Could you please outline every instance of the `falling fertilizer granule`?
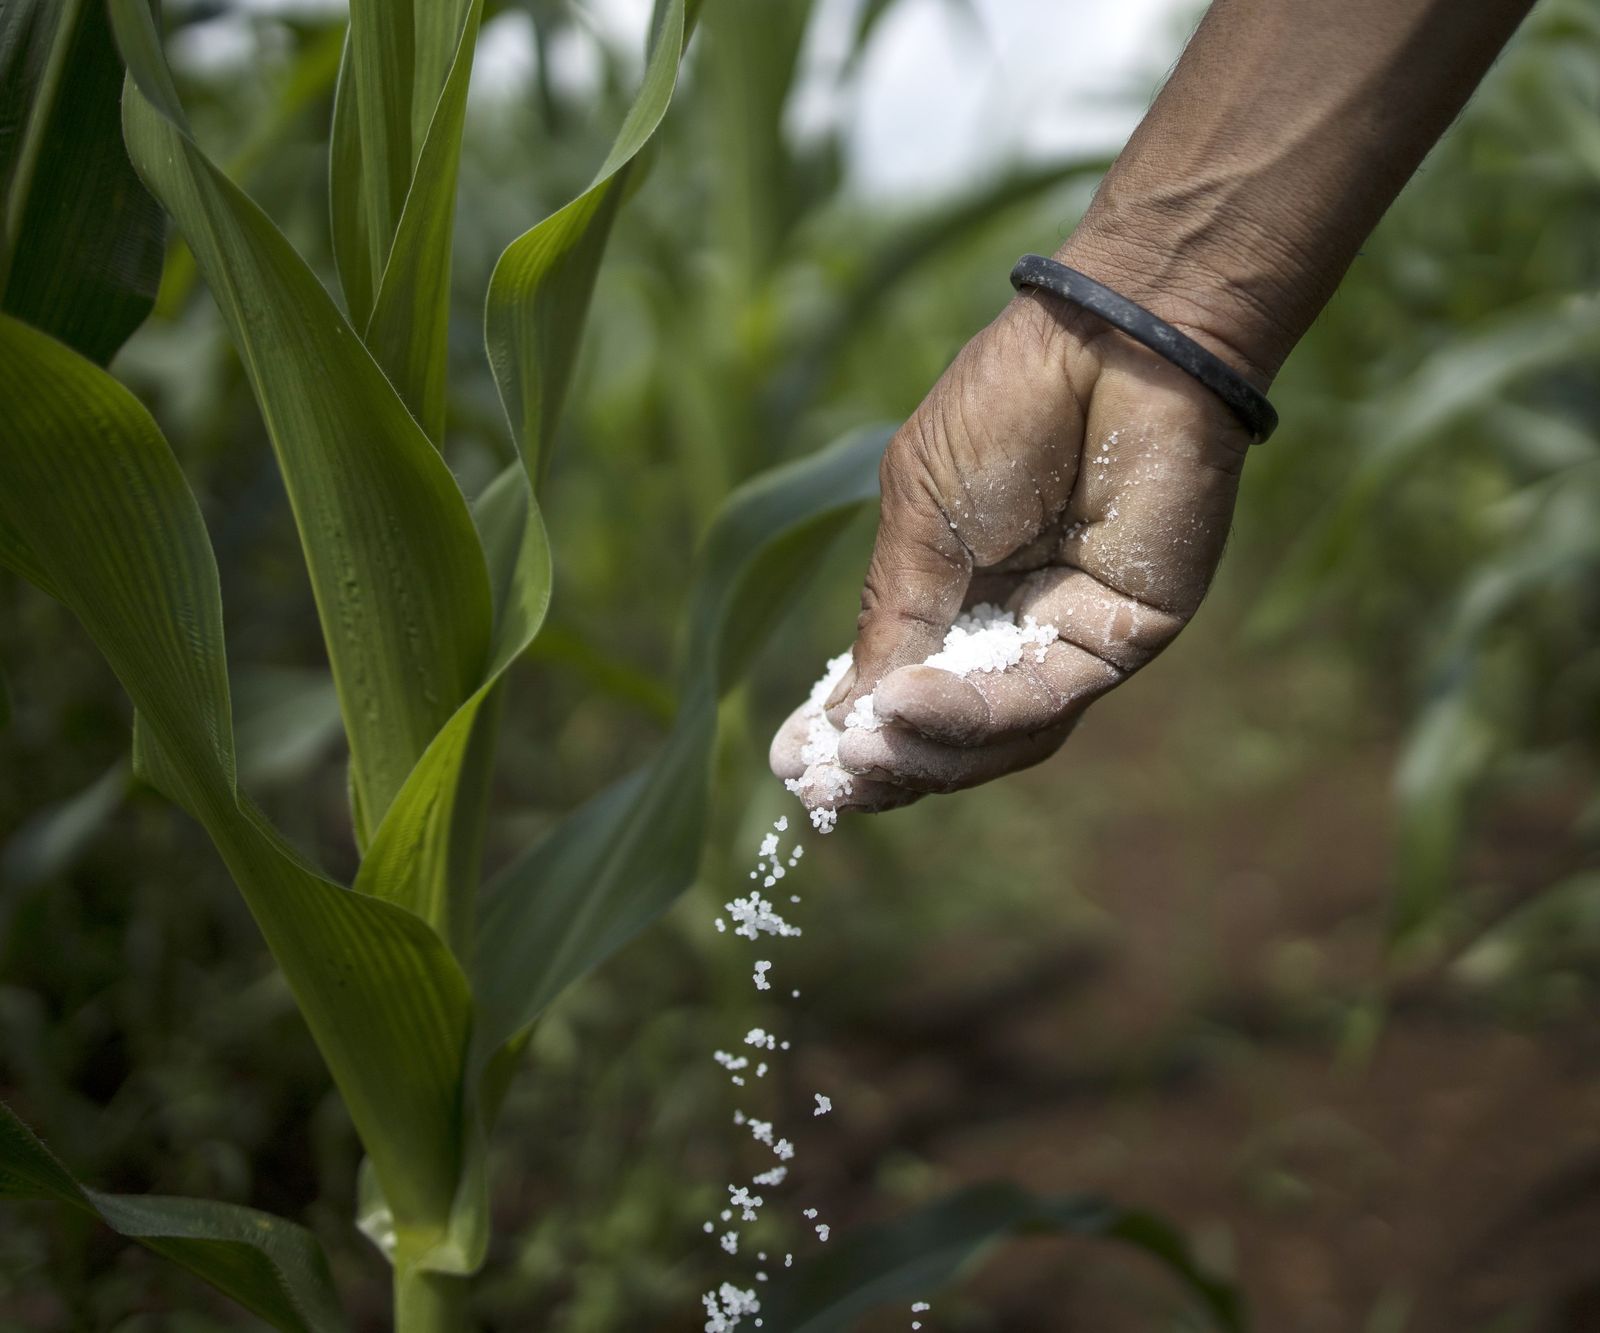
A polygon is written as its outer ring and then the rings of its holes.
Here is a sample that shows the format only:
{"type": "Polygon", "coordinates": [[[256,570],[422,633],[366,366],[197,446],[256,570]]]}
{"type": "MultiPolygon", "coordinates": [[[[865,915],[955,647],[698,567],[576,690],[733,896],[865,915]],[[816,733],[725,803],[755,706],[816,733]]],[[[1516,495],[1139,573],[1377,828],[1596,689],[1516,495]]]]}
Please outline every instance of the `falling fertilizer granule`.
{"type": "MultiPolygon", "coordinates": [[[[801,714],[808,728],[799,756],[807,766],[803,776],[786,780],[785,786],[809,805],[811,822],[819,832],[829,833],[836,824],[838,803],[853,792],[852,775],[838,764],[839,740],[847,730],[878,731],[883,721],[876,715],[873,693],[861,696],[852,707],[842,730],[834,726],[824,712],[825,705],[851,665],[850,653],[830,659],[821,678],[813,685],[801,714]]],[[[989,603],[980,603],[961,615],[947,633],[941,648],[921,663],[963,677],[980,672],[999,672],[1015,665],[1031,653],[1035,662],[1042,662],[1049,645],[1059,638],[1057,629],[1026,614],[1019,625],[1014,614],[989,603]]]]}
{"type": "MultiPolygon", "coordinates": [[[[811,691],[800,715],[808,730],[799,755],[806,765],[804,775],[785,784],[809,806],[812,826],[824,835],[835,827],[838,803],[852,792],[852,776],[838,763],[839,739],[849,730],[875,731],[882,726],[872,692],[853,703],[841,730],[826,717],[824,707],[852,663],[848,652],[831,660],[811,691]]],[[[1000,672],[1031,655],[1040,663],[1059,632],[1027,615],[1019,624],[1014,614],[990,604],[979,604],[961,615],[946,635],[941,649],[924,660],[924,664],[963,677],[979,672],[1000,672]]],[[[760,886],[724,904],[725,917],[715,918],[715,930],[752,941],[798,937],[802,932],[782,916],[762,891],[771,890],[800,862],[804,849],[797,842],[785,856],[779,843],[789,824],[786,816],[778,819],[757,847],[757,864],[748,876],[760,886]]],[[[749,1185],[727,1185],[729,1206],[718,1213],[725,1230],[709,1219],[703,1228],[730,1257],[739,1254],[739,1223],[755,1223],[766,1200],[750,1192],[753,1187],[778,1188],[786,1179],[797,1150],[788,1138],[777,1136],[774,1124],[735,1110],[733,1120],[778,1159],[778,1164],[753,1175],[749,1185]]],[[[763,1326],[756,1291],[725,1283],[701,1297],[706,1312],[705,1333],[733,1333],[748,1317],[755,1328],[763,1326]]],[[[790,1049],[790,1043],[762,1026],[747,1031],[742,1044],[773,1056],[790,1049]]],[[[719,1049],[712,1054],[735,1086],[744,1087],[752,1058],[719,1049]]],[[[757,992],[773,992],[773,960],[755,959],[751,979],[757,992]]],[[[832,1228],[809,1206],[801,1213],[821,1243],[828,1242],[832,1228]]],[[[830,1115],[834,1105],[828,1094],[814,1093],[811,1118],[830,1115]]],[[[756,1063],[754,1075],[762,1079],[769,1067],[765,1061],[756,1063]]],[[[769,1280],[764,1267],[754,1274],[757,1283],[769,1280]]],[[[927,1302],[916,1302],[913,1313],[927,1311],[927,1302]]],[[[800,896],[790,893],[788,902],[799,905],[800,896]]],[[[784,1267],[792,1265],[793,1254],[785,1254],[784,1267]]],[[[790,999],[798,999],[800,991],[791,987],[790,999]]]]}
{"type": "MultiPolygon", "coordinates": [[[[797,843],[785,854],[780,847],[780,837],[789,830],[788,816],[779,818],[758,845],[756,868],[749,874],[761,887],[728,902],[714,924],[719,933],[739,936],[754,943],[772,941],[800,936],[801,930],[782,916],[760,890],[771,888],[801,861],[802,849],[797,843]]],[[[766,1198],[752,1192],[756,1188],[776,1189],[785,1182],[796,1154],[795,1144],[778,1134],[772,1122],[735,1110],[733,1123],[747,1132],[754,1143],[768,1150],[777,1163],[753,1174],[748,1185],[727,1184],[727,1206],[719,1211],[718,1221],[706,1220],[703,1230],[715,1236],[720,1249],[731,1258],[740,1255],[741,1224],[757,1223],[766,1198]]],[[[726,1283],[702,1296],[706,1333],[731,1333],[748,1323],[755,1328],[762,1328],[761,1303],[754,1289],[726,1283]]],[[[770,1068],[766,1060],[758,1058],[752,1071],[752,1057],[718,1049],[712,1055],[736,1087],[745,1087],[747,1073],[762,1079],[770,1068]]],[[[741,1045],[775,1059],[792,1044],[765,1026],[754,1026],[745,1031],[741,1045]]],[[[773,959],[753,959],[752,983],[757,992],[772,992],[773,959]]],[[[769,1281],[765,1267],[753,1272],[757,1284],[769,1281]]],[[[824,1094],[815,1094],[816,1105],[831,1108],[831,1102],[824,1094]]],[[[815,1227],[819,1237],[826,1241],[829,1230],[825,1224],[815,1227]]],[[[792,1266],[793,1254],[785,1254],[784,1267],[792,1266]]],[[[765,1264],[766,1254],[758,1251],[756,1263],[765,1264]]],[[[789,894],[790,903],[799,904],[799,895],[789,894]]],[[[790,998],[798,998],[799,991],[791,987],[790,998]]]]}
{"type": "MultiPolygon", "coordinates": [[[[754,1189],[775,1190],[786,1182],[798,1150],[789,1138],[780,1136],[773,1120],[764,1120],[736,1108],[731,1119],[756,1145],[769,1151],[776,1162],[753,1174],[748,1185],[727,1184],[726,1205],[701,1228],[731,1260],[741,1256],[741,1225],[757,1223],[768,1200],[754,1189]]],[[[726,917],[715,918],[716,929],[754,942],[796,937],[802,934],[757,891],[723,904],[726,917]],[[735,924],[729,933],[727,919],[735,924]]],[[[762,1328],[761,1303],[754,1286],[747,1288],[726,1281],[701,1297],[706,1316],[704,1333],[731,1333],[743,1327],[762,1328]]],[[[761,1079],[770,1067],[761,1054],[776,1060],[792,1045],[770,1026],[749,1026],[739,1044],[756,1055],[743,1055],[719,1048],[712,1055],[736,1087],[745,1087],[748,1073],[761,1079]]],[[[781,817],[758,844],[756,870],[750,874],[768,887],[799,863],[804,848],[797,844],[784,857],[779,839],[788,829],[788,817],[781,817]]],[[[774,992],[769,976],[776,968],[773,959],[753,959],[752,983],[758,992],[774,992]]],[[[830,664],[829,673],[811,694],[817,712],[842,673],[843,658],[830,664]]],[[[830,1241],[831,1227],[813,1206],[799,1211],[820,1244],[830,1241]]],[[[981,608],[963,619],[963,627],[1010,625],[1010,617],[981,608]]],[[[1019,632],[1014,626],[1007,642],[1048,645],[1030,620],[1019,632]]],[[[812,1093],[811,1118],[827,1116],[835,1109],[829,1094],[812,1093]]],[[[873,726],[870,696],[856,706],[850,715],[856,724],[873,726]]],[[[769,1281],[766,1251],[756,1252],[753,1279],[758,1285],[769,1281]]],[[[971,652],[954,630],[945,649],[971,652]]],[[[968,640],[988,630],[960,628],[968,640]]],[[[795,1255],[785,1252],[782,1266],[792,1268],[795,1255]]],[[[799,989],[790,987],[790,1000],[799,998],[799,989]]],[[[916,1303],[914,1313],[928,1309],[925,1302],[916,1303]]],[[[790,902],[799,904],[800,896],[790,894],[790,902]]],[[[1014,650],[1008,647],[996,651],[1007,655],[1014,650]]]]}

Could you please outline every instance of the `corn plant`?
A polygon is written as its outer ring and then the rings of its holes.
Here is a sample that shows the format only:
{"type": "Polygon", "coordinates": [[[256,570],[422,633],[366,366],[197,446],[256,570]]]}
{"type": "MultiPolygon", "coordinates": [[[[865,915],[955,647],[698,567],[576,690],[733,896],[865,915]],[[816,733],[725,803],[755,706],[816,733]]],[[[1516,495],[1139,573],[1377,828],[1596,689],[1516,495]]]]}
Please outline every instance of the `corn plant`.
{"type": "MultiPolygon", "coordinates": [[[[1252,613],[1255,633],[1276,639],[1304,626],[1312,611],[1338,608],[1376,678],[1397,677],[1411,714],[1394,784],[1397,836],[1393,930],[1397,949],[1427,953],[1461,926],[1462,855],[1495,788],[1543,766],[1593,767],[1600,674],[1593,590],[1600,573],[1600,419],[1593,368],[1600,355],[1600,268],[1590,222],[1600,162],[1600,21],[1592,5],[1557,0],[1539,7],[1425,170],[1410,185],[1285,373],[1282,399],[1306,447],[1263,460],[1244,496],[1244,528],[1269,531],[1289,552],[1252,613]]],[[[1589,835],[1591,814],[1572,827],[1575,846],[1589,835]]]]}
{"type": "MultiPolygon", "coordinates": [[[[396,1326],[407,1331],[464,1327],[468,1277],[482,1265],[489,1236],[486,1144],[510,1075],[543,1007],[662,911],[693,875],[703,831],[717,710],[818,551],[873,494],[881,432],[868,432],[741,487],[712,521],[693,583],[673,728],[653,761],[578,809],[487,883],[479,883],[496,733],[508,670],[538,635],[550,596],[551,556],[540,515],[541,481],[597,271],[616,212],[640,181],[641,153],[665,115],[696,14],[694,0],[660,0],[641,88],[591,186],[507,247],[488,286],[484,339],[517,459],[469,502],[447,465],[445,360],[455,187],[467,86],[483,0],[354,0],[330,128],[332,228],[341,305],[257,205],[213,163],[189,126],[146,0],[50,0],[8,6],[0,23],[0,177],[6,185],[0,345],[0,561],[71,608],[133,701],[133,770],[205,827],[282,970],[365,1149],[360,1224],[392,1263],[396,1326]],[[294,515],[348,743],[351,826],[361,862],[350,885],[329,878],[270,824],[239,784],[218,572],[198,503],[154,419],[102,366],[150,307],[161,240],[154,200],[176,228],[218,307],[259,407],[294,515]]],[[[107,1195],[82,1186],[19,1119],[0,1117],[0,1194],[69,1204],[187,1267],[282,1330],[343,1327],[326,1264],[310,1232],[254,1210],[200,1200],[107,1195]]]]}

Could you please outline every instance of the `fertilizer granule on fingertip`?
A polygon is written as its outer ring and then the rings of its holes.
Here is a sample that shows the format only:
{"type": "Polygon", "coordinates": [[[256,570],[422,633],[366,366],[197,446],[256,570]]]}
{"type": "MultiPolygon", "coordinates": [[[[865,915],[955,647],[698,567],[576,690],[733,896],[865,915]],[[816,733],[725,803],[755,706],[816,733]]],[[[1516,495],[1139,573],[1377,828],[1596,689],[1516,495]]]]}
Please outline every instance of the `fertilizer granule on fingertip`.
{"type": "MultiPolygon", "coordinates": [[[[875,691],[859,696],[847,714],[843,728],[836,727],[825,713],[825,705],[852,665],[848,652],[831,659],[809,693],[800,715],[807,728],[798,756],[807,767],[801,777],[786,779],[785,787],[804,802],[815,830],[826,835],[836,826],[838,806],[854,793],[854,777],[838,763],[839,742],[847,730],[878,731],[886,722],[876,711],[875,691]]],[[[990,603],[979,603],[961,614],[947,632],[940,648],[920,664],[965,678],[976,673],[1002,672],[1030,657],[1034,663],[1042,663],[1051,644],[1061,637],[1056,627],[1025,614],[1019,622],[1015,614],[990,603]]]]}

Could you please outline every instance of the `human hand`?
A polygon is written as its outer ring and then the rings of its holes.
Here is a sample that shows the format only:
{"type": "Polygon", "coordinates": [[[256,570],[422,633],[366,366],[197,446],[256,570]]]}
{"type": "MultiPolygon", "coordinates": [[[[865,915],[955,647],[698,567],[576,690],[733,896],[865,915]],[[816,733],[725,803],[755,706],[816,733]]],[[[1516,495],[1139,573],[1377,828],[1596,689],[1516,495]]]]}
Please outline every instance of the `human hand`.
{"type": "MultiPolygon", "coordinates": [[[[812,730],[804,707],[783,726],[772,747],[772,763],[814,809],[878,808],[975,784],[1036,762],[1056,750],[1086,706],[1154,656],[1194,614],[1222,552],[1245,448],[1244,431],[1207,389],[1090,316],[1038,294],[1021,297],[968,345],[891,444],[884,461],[880,531],[864,593],[853,667],[826,710],[834,725],[870,690],[881,729],[812,730]],[[987,599],[1059,628],[1061,641],[1003,671],[962,676],[918,666],[941,642],[961,606],[987,599]],[[840,767],[804,763],[808,739],[812,755],[836,752],[840,767]]],[[[1058,256],[1176,326],[1264,387],[1333,292],[1367,235],[1531,6],[1531,0],[1493,0],[1467,9],[1444,0],[1214,0],[1179,62],[1058,256]]]]}
{"type": "Polygon", "coordinates": [[[857,700],[871,692],[878,729],[844,729],[838,739],[838,770],[809,769],[802,755],[811,721],[804,706],[791,715],[771,744],[771,766],[813,808],[880,810],[978,784],[1039,762],[1059,748],[1086,707],[1154,657],[1185,626],[1203,598],[1224,547],[1249,436],[1221,401],[1179,369],[1092,317],[1046,294],[1025,291],[968,344],[889,444],[882,464],[880,525],[863,592],[852,666],[826,703],[827,720],[840,729],[857,700]],[[961,610],[986,602],[1057,628],[1059,639],[1004,670],[961,675],[920,664],[938,650],[961,610]]]}

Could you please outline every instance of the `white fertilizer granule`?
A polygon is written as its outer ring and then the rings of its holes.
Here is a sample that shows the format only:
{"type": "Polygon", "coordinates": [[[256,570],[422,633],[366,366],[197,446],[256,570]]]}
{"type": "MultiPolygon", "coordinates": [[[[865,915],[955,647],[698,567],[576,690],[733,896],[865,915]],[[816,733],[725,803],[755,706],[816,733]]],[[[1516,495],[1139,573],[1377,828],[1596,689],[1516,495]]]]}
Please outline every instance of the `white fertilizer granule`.
{"type": "Polygon", "coordinates": [[[701,1298],[708,1317],[704,1327],[705,1333],[729,1333],[738,1328],[746,1315],[756,1316],[760,1309],[760,1303],[753,1289],[740,1289],[725,1281],[715,1293],[707,1293],[701,1298]]]}
{"type": "Polygon", "coordinates": [[[720,1049],[712,1053],[713,1057],[718,1064],[731,1075],[733,1083],[737,1086],[744,1086],[743,1079],[739,1076],[739,1072],[747,1068],[750,1063],[748,1057],[738,1056],[720,1049]]]}
{"type": "MultiPolygon", "coordinates": [[[[723,905],[726,916],[713,919],[717,933],[741,936],[767,951],[768,938],[800,936],[801,930],[783,918],[761,891],[770,889],[801,861],[804,848],[796,842],[785,854],[779,839],[789,828],[788,816],[778,818],[756,848],[757,867],[751,874],[761,887],[723,905]]],[[[732,1122],[746,1129],[755,1143],[767,1147],[779,1163],[753,1175],[748,1185],[727,1184],[729,1206],[720,1211],[721,1226],[707,1220],[703,1229],[731,1259],[740,1254],[738,1223],[756,1223],[765,1200],[754,1188],[777,1189],[790,1175],[797,1146],[787,1138],[779,1137],[773,1120],[762,1120],[735,1109],[732,1122]]],[[[712,1056],[736,1087],[745,1087],[747,1072],[762,1080],[774,1066],[755,1055],[790,1051],[792,1043],[766,1027],[750,1027],[742,1038],[744,1046],[755,1049],[750,1056],[719,1049],[712,1056]]],[[[754,1292],[725,1282],[718,1289],[702,1294],[707,1333],[727,1333],[742,1326],[748,1315],[756,1329],[763,1326],[754,1292]]],[[[770,959],[754,959],[752,977],[756,990],[778,994],[770,978],[775,965],[770,959]]],[[[829,666],[838,673],[812,691],[817,717],[822,718],[821,706],[849,661],[848,655],[829,666]]],[[[838,733],[823,720],[816,742],[828,756],[836,758],[838,733]]],[[[877,727],[870,699],[852,710],[852,725],[877,727]]],[[[815,1222],[817,1209],[806,1213],[820,1242],[829,1240],[829,1224],[815,1222]]],[[[814,1117],[832,1112],[831,1098],[814,1093],[814,1117]]],[[[765,1268],[756,1268],[752,1275],[757,1284],[769,1280],[765,1268]]],[[[793,1266],[793,1253],[784,1254],[784,1267],[793,1266]]],[[[798,999],[801,990],[790,987],[790,999],[798,999]]],[[[800,895],[789,894],[790,903],[799,905],[800,895]]],[[[764,1265],[767,1255],[758,1252],[756,1262],[764,1265]]],[[[831,822],[832,810],[820,812],[831,822]]]]}
{"type": "Polygon", "coordinates": [[[846,719],[846,729],[860,729],[876,732],[883,723],[876,717],[873,694],[870,693],[861,697],[856,701],[846,719]]]}
{"type": "Polygon", "coordinates": [[[764,1201],[762,1197],[750,1195],[747,1187],[738,1187],[728,1185],[730,1207],[741,1210],[741,1221],[750,1222],[757,1220],[758,1212],[764,1201]]]}
{"type": "MultiPolygon", "coordinates": [[[[803,776],[786,780],[785,786],[808,803],[812,825],[821,833],[830,833],[837,821],[836,805],[854,792],[852,775],[838,765],[839,740],[846,730],[878,730],[884,722],[876,713],[873,693],[861,696],[852,706],[842,730],[834,726],[823,711],[827,701],[852,664],[850,653],[832,658],[810,692],[801,714],[808,728],[799,756],[807,766],[803,776]]],[[[989,603],[981,603],[962,613],[946,634],[942,647],[921,664],[964,677],[980,672],[1000,672],[1021,662],[1027,654],[1042,663],[1048,647],[1060,637],[1056,628],[1025,614],[1020,624],[1013,613],[989,603]]]]}
{"type": "Polygon", "coordinates": [[[1032,615],[1026,615],[1019,626],[1013,613],[988,603],[981,603],[961,615],[947,633],[941,650],[926,659],[924,665],[946,670],[964,677],[973,673],[1002,671],[1022,661],[1025,653],[1032,652],[1035,662],[1043,662],[1047,648],[1060,636],[1054,625],[1040,625],[1032,615]]]}
{"type": "Polygon", "coordinates": [[[831,831],[835,817],[833,807],[841,797],[848,796],[853,789],[851,776],[837,765],[838,740],[842,733],[829,722],[823,711],[825,704],[851,665],[851,654],[847,652],[829,660],[822,676],[811,689],[802,713],[807,725],[807,737],[801,748],[800,758],[808,767],[800,779],[787,779],[786,785],[790,791],[800,795],[804,791],[813,805],[810,814],[812,825],[823,833],[831,831]]]}
{"type": "Polygon", "coordinates": [[[802,932],[773,910],[773,904],[753,891],[748,897],[734,899],[725,905],[725,910],[735,923],[734,933],[754,941],[762,932],[778,936],[798,936],[802,932]]]}

